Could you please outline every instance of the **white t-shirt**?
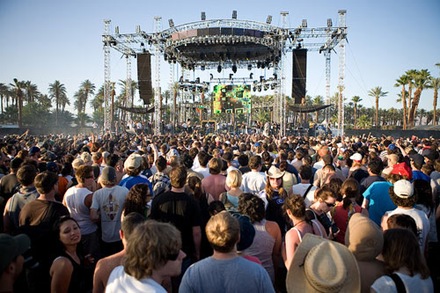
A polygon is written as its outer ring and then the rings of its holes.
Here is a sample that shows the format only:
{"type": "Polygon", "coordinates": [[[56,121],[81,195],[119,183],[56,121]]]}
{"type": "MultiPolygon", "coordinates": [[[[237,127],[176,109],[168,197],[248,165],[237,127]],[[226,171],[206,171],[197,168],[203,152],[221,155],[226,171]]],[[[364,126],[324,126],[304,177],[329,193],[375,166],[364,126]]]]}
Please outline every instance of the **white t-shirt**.
{"type": "Polygon", "coordinates": [[[309,183],[300,183],[292,186],[292,190],[293,194],[297,194],[303,197],[307,208],[313,203],[314,199],[315,189],[316,191],[317,187],[312,185],[312,186],[305,197],[304,194],[311,184],[309,183]]]}
{"type": "Polygon", "coordinates": [[[102,234],[102,240],[108,243],[115,242],[120,240],[119,231],[121,228],[121,215],[125,200],[127,195],[129,191],[127,188],[120,186],[116,185],[110,188],[106,187],[102,188],[96,191],[93,196],[91,209],[99,210],[101,222],[102,234]]]}
{"type": "MultiPolygon", "coordinates": [[[[400,273],[397,273],[402,280],[405,286],[406,292],[429,293],[434,292],[433,283],[430,277],[426,279],[421,279],[421,276],[418,274],[412,277],[408,275],[400,273]]],[[[382,276],[375,281],[371,287],[375,292],[397,293],[396,285],[392,279],[388,276],[382,276]]]]}
{"type": "Polygon", "coordinates": [[[398,207],[394,210],[390,211],[385,214],[389,216],[396,214],[405,214],[411,216],[415,221],[416,222],[418,238],[420,247],[422,252],[425,251],[425,246],[430,229],[430,224],[426,214],[422,211],[415,208],[407,209],[406,209],[398,207]]]}
{"type": "Polygon", "coordinates": [[[152,293],[154,292],[159,293],[166,293],[167,291],[159,284],[151,278],[145,278],[139,280],[125,273],[123,266],[118,266],[112,271],[109,277],[106,288],[105,292],[108,293],[116,292],[119,293],[131,293],[135,292],[152,293]]]}

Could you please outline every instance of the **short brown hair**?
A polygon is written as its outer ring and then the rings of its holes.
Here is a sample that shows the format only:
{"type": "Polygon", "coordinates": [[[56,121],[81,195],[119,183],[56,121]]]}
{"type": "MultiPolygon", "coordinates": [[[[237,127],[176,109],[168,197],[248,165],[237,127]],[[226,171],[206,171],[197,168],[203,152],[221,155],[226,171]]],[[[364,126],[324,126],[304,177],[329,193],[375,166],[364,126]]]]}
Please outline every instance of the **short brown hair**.
{"type": "Polygon", "coordinates": [[[58,182],[58,175],[55,173],[46,171],[41,173],[40,173],[35,177],[34,184],[39,194],[46,194],[50,192],[58,182]]]}
{"type": "Polygon", "coordinates": [[[162,267],[170,260],[170,256],[178,254],[181,248],[181,236],[179,230],[169,223],[163,223],[153,220],[149,220],[138,225],[130,235],[130,241],[128,241],[125,255],[124,268],[125,272],[131,276],[139,280],[152,275],[153,271],[162,267]]]}
{"type": "Polygon", "coordinates": [[[299,195],[292,195],[285,199],[285,201],[283,207],[284,212],[287,214],[287,209],[291,212],[294,217],[299,218],[303,218],[305,217],[306,207],[303,197],[299,195]]]}
{"type": "Polygon", "coordinates": [[[169,174],[170,179],[171,183],[171,186],[175,188],[183,188],[186,182],[187,172],[185,167],[183,166],[178,166],[173,168],[172,168],[169,174]]]}
{"type": "Polygon", "coordinates": [[[211,174],[218,174],[221,172],[223,165],[222,159],[214,157],[208,162],[209,172],[211,174]]]}
{"type": "Polygon", "coordinates": [[[89,165],[82,165],[76,169],[75,176],[76,180],[80,183],[84,183],[86,178],[88,177],[91,172],[93,172],[93,167],[89,165]]]}

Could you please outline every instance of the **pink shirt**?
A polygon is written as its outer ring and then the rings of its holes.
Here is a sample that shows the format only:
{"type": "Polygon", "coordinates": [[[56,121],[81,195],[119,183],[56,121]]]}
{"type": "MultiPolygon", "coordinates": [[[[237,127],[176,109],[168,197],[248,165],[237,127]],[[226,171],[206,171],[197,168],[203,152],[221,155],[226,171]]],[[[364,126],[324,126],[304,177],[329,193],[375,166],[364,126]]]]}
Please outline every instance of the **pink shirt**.
{"type": "Polygon", "coordinates": [[[219,197],[221,193],[226,191],[226,177],[223,175],[217,174],[213,174],[204,178],[202,181],[202,187],[204,191],[208,194],[208,199],[210,194],[214,200],[219,200],[219,197]]]}

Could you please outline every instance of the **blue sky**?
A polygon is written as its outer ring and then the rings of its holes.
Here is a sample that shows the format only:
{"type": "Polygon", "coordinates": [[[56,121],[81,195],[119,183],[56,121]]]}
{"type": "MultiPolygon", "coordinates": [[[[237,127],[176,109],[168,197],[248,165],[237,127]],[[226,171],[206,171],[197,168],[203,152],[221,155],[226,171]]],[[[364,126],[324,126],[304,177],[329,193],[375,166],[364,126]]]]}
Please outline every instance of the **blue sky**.
{"type": "MultiPolygon", "coordinates": [[[[396,79],[410,69],[427,69],[436,77],[440,77],[440,69],[434,65],[440,62],[440,0],[387,0],[358,0],[260,1],[227,0],[221,1],[172,0],[164,1],[141,1],[79,0],[71,1],[49,0],[0,0],[0,83],[11,83],[14,78],[29,80],[38,85],[41,92],[46,93],[49,84],[59,79],[66,86],[72,105],[74,93],[83,80],[90,79],[98,88],[102,85],[104,77],[102,43],[101,38],[104,28],[103,19],[110,19],[112,23],[111,29],[118,25],[121,33],[133,33],[137,24],[146,32],[154,32],[154,16],[162,16],[162,29],[168,28],[168,19],[172,18],[177,25],[200,20],[200,11],[205,11],[208,19],[225,19],[231,17],[232,10],[238,10],[238,19],[265,22],[267,15],[273,15],[273,24],[282,26],[280,11],[289,11],[287,22],[291,28],[301,25],[301,19],[307,19],[309,28],[325,26],[328,17],[337,25],[339,9],[347,9],[348,43],[346,49],[346,61],[345,96],[349,101],[355,94],[362,98],[361,104],[367,107],[374,106],[374,100],[366,94],[374,87],[379,86],[389,94],[380,101],[380,108],[401,107],[395,102],[400,89],[394,87],[396,79]]],[[[325,96],[325,57],[313,51],[308,54],[307,94],[325,96]]],[[[111,50],[111,80],[126,79],[126,62],[119,52],[111,50]]],[[[338,55],[332,54],[331,77],[332,81],[331,92],[335,93],[338,79],[338,55]]],[[[421,108],[432,110],[432,90],[427,90],[422,94],[421,108]]],[[[162,89],[169,83],[168,65],[162,63],[162,89]]],[[[136,60],[132,59],[132,78],[136,80],[136,60]]],[[[254,72],[254,76],[259,76],[259,72],[254,72]]],[[[230,72],[223,70],[226,76],[230,72]]],[[[249,74],[245,71],[243,77],[249,74]]]]}

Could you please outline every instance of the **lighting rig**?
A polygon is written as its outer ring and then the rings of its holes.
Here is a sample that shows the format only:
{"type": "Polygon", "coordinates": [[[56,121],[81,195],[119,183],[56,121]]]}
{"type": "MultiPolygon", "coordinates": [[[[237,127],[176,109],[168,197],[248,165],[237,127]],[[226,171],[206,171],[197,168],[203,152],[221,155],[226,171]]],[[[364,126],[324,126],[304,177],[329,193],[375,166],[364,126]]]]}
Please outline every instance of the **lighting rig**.
{"type": "Polygon", "coordinates": [[[196,93],[197,92],[201,93],[203,92],[207,92],[209,88],[209,82],[202,82],[201,83],[200,78],[196,78],[196,80],[192,81],[190,81],[187,79],[184,80],[182,75],[179,80],[179,89],[184,91],[196,93]]]}

